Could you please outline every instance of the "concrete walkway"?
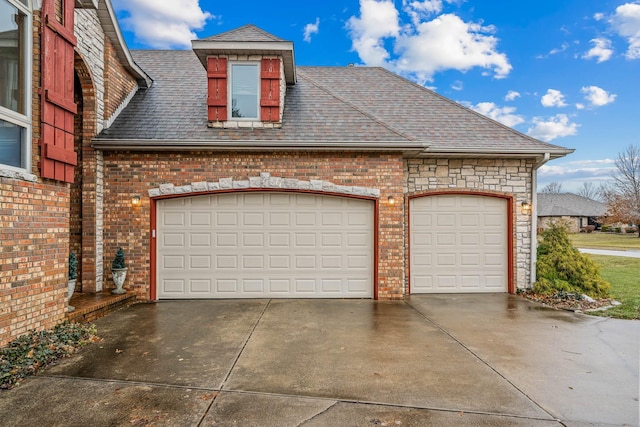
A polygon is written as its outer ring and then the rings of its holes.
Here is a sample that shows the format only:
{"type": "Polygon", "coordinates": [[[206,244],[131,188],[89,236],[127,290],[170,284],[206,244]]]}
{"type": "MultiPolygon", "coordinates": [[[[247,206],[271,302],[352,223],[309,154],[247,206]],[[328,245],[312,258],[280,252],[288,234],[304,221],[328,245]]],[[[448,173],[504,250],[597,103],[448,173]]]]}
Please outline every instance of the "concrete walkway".
{"type": "Polygon", "coordinates": [[[586,248],[578,248],[579,251],[583,253],[599,255],[615,256],[624,257],[636,258],[640,258],[640,250],[609,250],[586,248]]]}
{"type": "Polygon", "coordinates": [[[175,426],[375,426],[531,426],[638,425],[638,354],[640,322],[608,319],[548,309],[517,296],[499,294],[491,295],[422,295],[400,302],[379,302],[368,300],[274,300],[178,301],[133,305],[95,322],[103,342],[94,344],[9,391],[0,392],[0,412],[3,426],[45,425],[58,426],[170,425],[175,426]]]}

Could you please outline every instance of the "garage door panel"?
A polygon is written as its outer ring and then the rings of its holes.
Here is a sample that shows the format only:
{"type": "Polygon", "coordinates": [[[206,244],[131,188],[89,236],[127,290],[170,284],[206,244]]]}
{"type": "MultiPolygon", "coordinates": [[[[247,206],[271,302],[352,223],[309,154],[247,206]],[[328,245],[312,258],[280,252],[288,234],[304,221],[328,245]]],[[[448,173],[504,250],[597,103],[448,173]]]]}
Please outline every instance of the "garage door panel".
{"type": "Polygon", "coordinates": [[[185,226],[185,214],[182,212],[170,212],[172,213],[167,213],[162,216],[161,224],[165,226],[185,226]]]}
{"type": "Polygon", "coordinates": [[[263,233],[256,233],[246,232],[242,234],[242,243],[244,247],[251,247],[264,248],[264,237],[265,237],[263,233]]]}
{"type": "Polygon", "coordinates": [[[239,223],[238,220],[238,214],[235,212],[218,212],[216,215],[216,219],[215,224],[219,227],[231,226],[235,226],[239,223]]]}
{"type": "Polygon", "coordinates": [[[165,247],[184,247],[185,243],[185,237],[183,233],[167,233],[163,235],[163,240],[162,242],[165,247]]]}
{"type": "Polygon", "coordinates": [[[508,288],[507,231],[507,199],[474,195],[435,195],[412,199],[410,205],[410,284],[412,293],[463,292],[506,292],[508,288]]]}
{"type": "Polygon", "coordinates": [[[312,248],[316,247],[316,233],[295,233],[295,247],[300,248],[305,248],[303,247],[312,248]]]}

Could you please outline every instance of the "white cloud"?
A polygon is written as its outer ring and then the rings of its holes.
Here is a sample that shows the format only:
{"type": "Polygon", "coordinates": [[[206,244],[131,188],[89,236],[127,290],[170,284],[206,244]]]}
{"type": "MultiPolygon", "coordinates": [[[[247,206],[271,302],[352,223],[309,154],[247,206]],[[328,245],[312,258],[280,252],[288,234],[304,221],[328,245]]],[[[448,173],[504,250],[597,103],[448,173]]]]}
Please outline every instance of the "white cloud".
{"type": "Polygon", "coordinates": [[[614,14],[609,21],[617,33],[628,40],[629,46],[626,53],[626,57],[629,59],[640,59],[640,3],[636,2],[632,2],[618,6],[614,14]]]}
{"type": "Polygon", "coordinates": [[[396,41],[396,52],[400,55],[396,63],[397,69],[401,72],[413,74],[420,80],[430,80],[435,72],[451,69],[466,71],[475,67],[479,67],[493,70],[495,78],[503,78],[507,76],[512,68],[505,54],[499,53],[496,49],[498,39],[490,35],[496,31],[493,27],[462,21],[458,16],[451,14],[443,14],[431,21],[421,23],[415,29],[416,33],[404,33],[396,41]]]}
{"type": "Polygon", "coordinates": [[[505,101],[512,101],[521,96],[521,94],[520,93],[516,91],[510,90],[505,97],[505,101]]]}
{"type": "Polygon", "coordinates": [[[464,86],[464,84],[462,81],[458,80],[456,80],[451,86],[452,89],[458,91],[459,91],[463,90],[464,86]]]}
{"type": "Polygon", "coordinates": [[[554,55],[562,52],[567,50],[568,49],[570,45],[566,42],[562,44],[560,48],[558,48],[552,49],[549,53],[549,55],[554,55]]]}
{"type": "Polygon", "coordinates": [[[403,2],[405,10],[412,10],[411,23],[402,23],[399,19],[399,12],[391,0],[360,0],[360,17],[352,16],[347,24],[355,51],[366,65],[382,65],[402,74],[414,77],[423,84],[431,79],[436,72],[451,69],[466,71],[477,66],[492,71],[495,78],[505,78],[512,68],[506,55],[497,51],[498,39],[493,36],[496,28],[470,22],[465,22],[454,14],[442,14],[431,20],[423,20],[427,14],[441,10],[442,2],[433,1],[411,2],[403,2]],[[394,59],[390,59],[391,53],[384,44],[386,40],[393,46],[394,59]]]}
{"type": "Polygon", "coordinates": [[[563,107],[567,106],[567,105],[564,99],[564,95],[560,91],[553,89],[548,89],[547,93],[541,98],[541,104],[545,107],[563,107]]]}
{"type": "Polygon", "coordinates": [[[613,173],[616,169],[614,159],[567,161],[563,159],[548,163],[539,168],[538,173],[538,188],[542,188],[548,183],[556,181],[562,182],[563,188],[567,191],[578,192],[584,181],[590,181],[597,185],[601,183],[605,183],[610,180],[613,173]]]}
{"type": "Polygon", "coordinates": [[[577,134],[577,129],[579,125],[575,123],[571,123],[568,116],[564,114],[558,114],[546,120],[539,117],[534,118],[533,121],[534,126],[530,127],[527,131],[527,134],[535,138],[548,142],[560,137],[570,136],[577,134]]]}
{"type": "Polygon", "coordinates": [[[403,9],[411,18],[413,25],[417,26],[421,21],[430,17],[442,13],[444,2],[449,3],[455,3],[461,0],[427,0],[415,1],[403,0],[403,9]]]}
{"type": "Polygon", "coordinates": [[[576,107],[577,110],[581,110],[585,109],[585,105],[581,103],[576,103],[575,107],[576,107]]]}
{"type": "Polygon", "coordinates": [[[394,37],[398,36],[400,30],[399,25],[398,11],[392,1],[360,0],[360,19],[354,16],[349,19],[347,23],[347,27],[350,31],[353,45],[353,49],[357,52],[361,59],[366,65],[381,66],[385,65],[390,55],[384,47],[384,38],[394,37]]]}
{"type": "Polygon", "coordinates": [[[469,108],[503,124],[510,127],[513,127],[524,122],[524,117],[514,114],[517,108],[513,107],[499,107],[495,104],[491,102],[482,102],[475,105],[465,104],[469,108]]]}
{"type": "Polygon", "coordinates": [[[128,12],[129,16],[121,20],[123,27],[134,32],[135,36],[138,41],[151,47],[160,49],[177,48],[189,48],[192,40],[198,38],[193,30],[202,29],[208,20],[215,17],[211,14],[201,9],[197,0],[176,0],[170,1],[144,0],[113,0],[113,5],[117,10],[128,12]]]}
{"type": "Polygon", "coordinates": [[[305,25],[304,30],[304,41],[309,42],[311,42],[311,36],[314,34],[318,34],[319,30],[319,26],[320,20],[317,16],[315,22],[316,23],[309,23],[305,25]]]}
{"type": "Polygon", "coordinates": [[[613,53],[613,49],[611,49],[611,41],[605,38],[596,38],[589,41],[595,45],[587,52],[583,56],[584,59],[596,58],[598,63],[600,63],[609,60],[613,53]]]}
{"type": "Polygon", "coordinates": [[[604,18],[604,14],[602,13],[595,13],[593,17],[595,19],[593,20],[599,21],[603,19],[604,18]]]}
{"type": "Polygon", "coordinates": [[[603,89],[596,86],[590,86],[586,87],[582,87],[581,92],[585,95],[585,99],[593,106],[603,106],[614,102],[617,96],[616,94],[612,94],[608,92],[603,89]]]}

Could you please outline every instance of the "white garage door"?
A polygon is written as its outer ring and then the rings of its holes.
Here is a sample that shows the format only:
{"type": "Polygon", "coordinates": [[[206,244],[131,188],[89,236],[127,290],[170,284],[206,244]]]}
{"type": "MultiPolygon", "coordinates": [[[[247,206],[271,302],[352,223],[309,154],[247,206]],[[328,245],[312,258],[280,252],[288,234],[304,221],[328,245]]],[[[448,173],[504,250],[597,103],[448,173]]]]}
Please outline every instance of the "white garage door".
{"type": "Polygon", "coordinates": [[[200,196],[162,200],[157,205],[157,297],[161,299],[186,298],[282,298],[373,297],[373,258],[374,202],[366,200],[298,193],[251,192],[200,196]]]}
{"type": "Polygon", "coordinates": [[[435,195],[410,200],[410,257],[411,293],[440,293],[507,292],[508,288],[507,211],[507,199],[470,195],[435,195]]]}

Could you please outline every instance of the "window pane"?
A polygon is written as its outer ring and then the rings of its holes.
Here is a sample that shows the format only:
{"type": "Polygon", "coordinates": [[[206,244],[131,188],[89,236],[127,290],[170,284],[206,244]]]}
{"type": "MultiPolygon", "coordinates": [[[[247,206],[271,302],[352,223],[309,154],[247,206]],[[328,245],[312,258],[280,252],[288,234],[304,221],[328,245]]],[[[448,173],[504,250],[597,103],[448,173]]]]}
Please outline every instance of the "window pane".
{"type": "Polygon", "coordinates": [[[258,66],[253,64],[242,65],[234,64],[232,67],[232,117],[239,118],[258,118],[258,66]]]}
{"type": "Polygon", "coordinates": [[[17,8],[11,5],[5,0],[0,0],[0,106],[7,108],[25,115],[24,106],[24,57],[22,54],[24,39],[25,24],[24,15],[19,12],[17,8]]]}
{"type": "Polygon", "coordinates": [[[0,119],[0,164],[3,164],[18,167],[22,167],[22,148],[23,128],[0,119]]]}

